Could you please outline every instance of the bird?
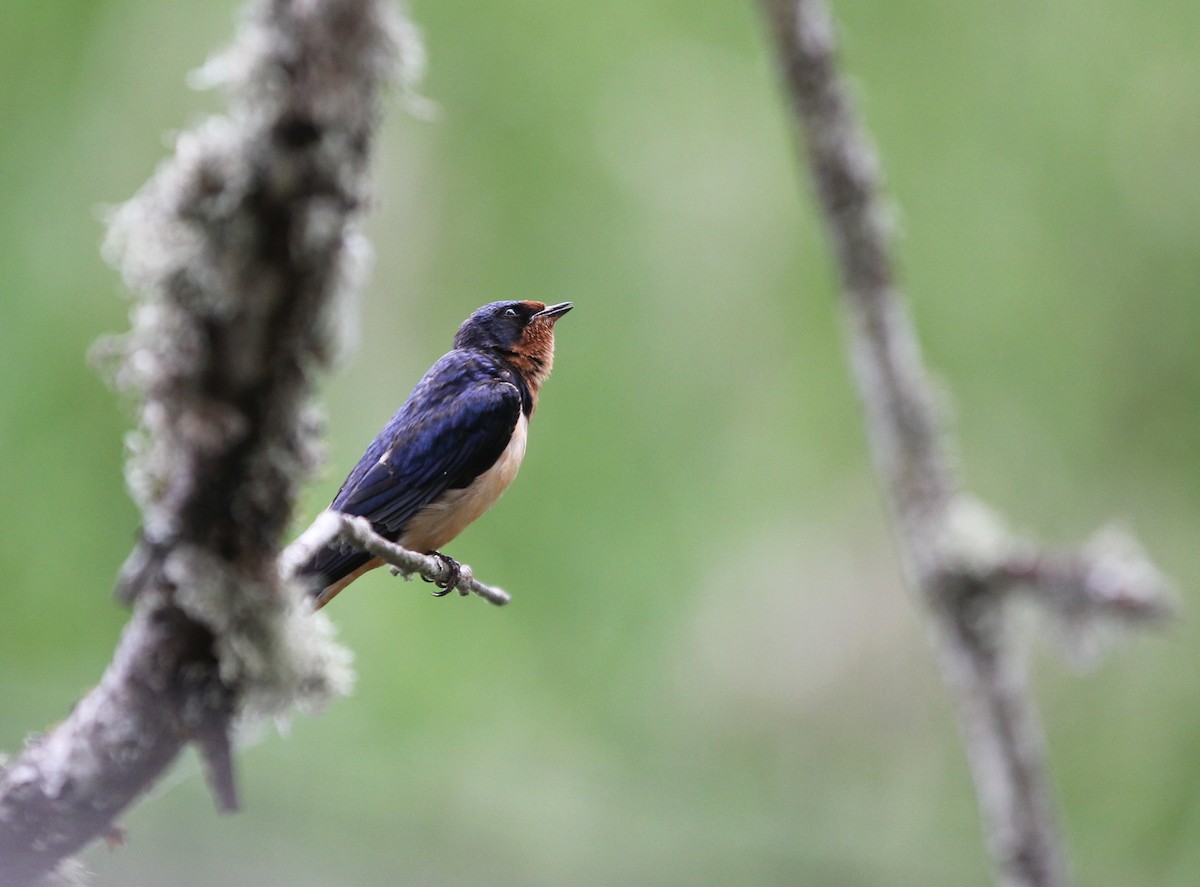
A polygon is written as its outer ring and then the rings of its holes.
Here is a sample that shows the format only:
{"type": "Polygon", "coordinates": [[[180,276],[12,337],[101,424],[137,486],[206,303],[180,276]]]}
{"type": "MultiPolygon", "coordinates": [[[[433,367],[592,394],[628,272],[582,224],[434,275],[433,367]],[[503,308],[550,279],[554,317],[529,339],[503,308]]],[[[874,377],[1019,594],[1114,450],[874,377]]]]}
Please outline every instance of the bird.
{"type": "MultiPolygon", "coordinates": [[[[532,300],[495,301],[477,309],[459,327],[450,350],[433,364],[389,422],[379,432],[341,486],[328,509],[367,518],[378,534],[408,549],[440,558],[448,568],[449,576],[433,594],[446,595],[457,585],[461,564],[439,551],[495,503],[515,478],[525,454],[529,421],[553,364],[555,323],[574,306],[570,301],[552,305],[532,300]]],[[[383,565],[382,559],[337,541],[316,550],[297,570],[298,577],[307,579],[315,610],[321,608],[362,574],[383,565]]]]}

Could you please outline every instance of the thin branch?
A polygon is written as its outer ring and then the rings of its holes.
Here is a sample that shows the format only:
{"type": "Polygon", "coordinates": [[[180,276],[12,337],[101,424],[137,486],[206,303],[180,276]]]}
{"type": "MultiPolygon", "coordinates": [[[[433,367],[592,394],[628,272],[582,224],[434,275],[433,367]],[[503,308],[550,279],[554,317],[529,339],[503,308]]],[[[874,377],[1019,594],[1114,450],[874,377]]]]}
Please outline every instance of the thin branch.
{"type": "MultiPolygon", "coordinates": [[[[312,553],[333,542],[341,540],[375,556],[391,566],[393,574],[408,578],[417,574],[429,582],[443,585],[454,577],[452,570],[443,560],[407,549],[375,533],[368,519],[328,510],[321,514],[313,524],[284,551],[280,558],[281,571],[285,577],[292,577],[299,566],[307,561],[312,553]]],[[[502,589],[484,584],[475,578],[471,568],[465,564],[459,564],[458,582],[452,587],[463,596],[473,593],[495,605],[502,606],[512,601],[510,595],[502,589]]]]}
{"type": "Polygon", "coordinates": [[[1079,550],[1039,550],[1032,545],[999,566],[998,574],[988,580],[1001,588],[1006,584],[1034,595],[1048,608],[1072,620],[1102,617],[1129,624],[1162,624],[1173,616],[1176,606],[1168,581],[1149,559],[1133,537],[1118,528],[1104,528],[1079,550]]]}
{"type": "Polygon", "coordinates": [[[356,227],[381,91],[395,69],[398,45],[406,38],[397,12],[382,0],[256,0],[248,7],[232,47],[206,65],[199,79],[226,87],[231,110],[180,135],[173,155],[135,197],[114,213],[105,250],[136,294],[132,332],[106,350],[122,357],[114,383],[142,401],[128,469],[128,484],[143,513],[142,537],[123,571],[120,590],[135,610],[101,681],[50,734],[29,744],[0,776],[0,883],[10,887],[35,883],[70,854],[112,830],[116,818],[157,780],[187,742],[197,744],[219,809],[237,807],[230,734],[234,719],[318,705],[348,686],[346,655],[330,641],[327,622],[308,613],[297,590],[282,583],[274,566],[299,485],[315,461],[315,429],[310,398],[314,380],[338,347],[332,331],[342,295],[361,279],[366,247],[356,227]]]}
{"type": "Polygon", "coordinates": [[[955,704],[975,782],[984,833],[999,883],[1008,887],[1061,887],[1068,879],[1038,720],[1020,654],[1009,640],[1008,591],[1021,586],[1059,610],[1136,621],[1170,612],[1170,599],[1162,575],[1144,558],[1104,543],[1067,553],[1049,553],[1015,539],[996,515],[963,493],[908,309],[893,275],[891,218],[883,198],[878,159],[837,68],[835,29],[823,0],[760,0],[776,47],[787,95],[807,149],[808,164],[840,268],[851,355],[867,420],[872,452],[912,582],[922,593],[932,620],[943,679],[955,704]]]}

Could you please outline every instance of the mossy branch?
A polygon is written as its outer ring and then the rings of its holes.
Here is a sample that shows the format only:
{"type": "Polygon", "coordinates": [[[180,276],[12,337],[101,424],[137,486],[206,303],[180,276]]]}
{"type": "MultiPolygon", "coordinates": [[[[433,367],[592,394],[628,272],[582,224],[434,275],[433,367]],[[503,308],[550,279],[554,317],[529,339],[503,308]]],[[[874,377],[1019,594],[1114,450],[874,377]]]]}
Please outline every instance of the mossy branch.
{"type": "Polygon", "coordinates": [[[130,334],[99,349],[120,358],[113,382],[140,403],[128,471],[128,484],[143,513],[142,537],[121,574],[121,591],[135,609],[101,682],[46,736],[33,740],[0,774],[0,884],[10,887],[36,883],[82,846],[112,831],[117,817],[153,785],[188,742],[197,745],[220,810],[237,807],[230,734],[235,719],[317,706],[349,687],[348,656],[331,641],[326,620],[311,614],[298,590],[281,580],[275,564],[299,486],[315,461],[314,382],[339,347],[334,334],[344,294],[359,285],[368,251],[357,224],[366,196],[366,173],[384,87],[394,76],[413,33],[386,0],[252,0],[230,48],[206,64],[198,79],[227,89],[230,110],[179,135],[172,155],[134,198],[114,212],[105,251],[136,295],[130,334]]]}

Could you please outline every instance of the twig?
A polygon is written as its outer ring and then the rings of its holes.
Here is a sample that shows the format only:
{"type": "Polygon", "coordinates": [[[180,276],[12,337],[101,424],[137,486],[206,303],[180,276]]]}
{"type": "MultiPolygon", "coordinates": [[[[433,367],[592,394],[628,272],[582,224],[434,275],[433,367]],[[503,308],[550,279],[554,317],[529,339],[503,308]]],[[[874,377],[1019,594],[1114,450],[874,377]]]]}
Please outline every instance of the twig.
{"type": "MultiPolygon", "coordinates": [[[[451,570],[443,560],[410,550],[388,540],[374,531],[368,519],[328,510],[321,514],[308,530],[285,549],[280,559],[281,571],[285,577],[293,576],[297,568],[318,549],[339,539],[349,543],[379,558],[391,566],[393,574],[408,578],[416,574],[433,583],[444,583],[453,578],[451,570]]],[[[454,588],[463,596],[474,593],[495,605],[502,606],[512,601],[510,595],[502,589],[484,584],[475,578],[471,568],[465,564],[460,564],[460,573],[454,588]]]]}
{"type": "Polygon", "coordinates": [[[1049,608],[1069,618],[1104,616],[1128,623],[1160,624],[1172,617],[1176,607],[1168,582],[1133,539],[1120,529],[1105,528],[1079,551],[1038,550],[1031,545],[1024,555],[1018,554],[1000,566],[999,574],[990,580],[1001,586],[1007,583],[1018,590],[1026,590],[1036,596],[1049,608]]]}
{"type": "Polygon", "coordinates": [[[105,348],[121,357],[115,385],[142,401],[127,477],[143,514],[142,538],[126,565],[120,585],[135,610],[103,679],[50,734],[31,743],[0,776],[0,885],[31,885],[83,845],[112,831],[116,818],[155,782],[188,741],[200,750],[219,809],[237,806],[229,733],[233,719],[315,705],[344,689],[349,679],[345,656],[273,568],[298,486],[315,460],[310,396],[315,376],[337,348],[331,329],[341,294],[358,284],[366,248],[356,226],[382,87],[392,76],[403,31],[397,12],[383,0],[252,0],[232,47],[205,66],[202,79],[227,87],[231,109],[179,136],[174,155],[112,219],[106,253],[140,297],[133,311],[133,329],[123,342],[105,348]]]}
{"type": "Polygon", "coordinates": [[[1021,586],[1061,610],[1133,621],[1170,612],[1166,582],[1144,556],[1126,556],[1107,543],[1055,555],[1014,539],[997,517],[962,491],[911,319],[893,276],[890,217],[883,199],[878,160],[837,69],[834,26],[823,0],[761,0],[776,48],[787,93],[806,145],[808,162],[840,268],[852,357],[874,457],[912,582],[921,590],[933,623],[942,675],[955,704],[973,774],[985,836],[999,883],[1008,887],[1062,887],[1068,879],[1038,721],[1020,654],[1008,640],[1007,591],[1021,586]]]}

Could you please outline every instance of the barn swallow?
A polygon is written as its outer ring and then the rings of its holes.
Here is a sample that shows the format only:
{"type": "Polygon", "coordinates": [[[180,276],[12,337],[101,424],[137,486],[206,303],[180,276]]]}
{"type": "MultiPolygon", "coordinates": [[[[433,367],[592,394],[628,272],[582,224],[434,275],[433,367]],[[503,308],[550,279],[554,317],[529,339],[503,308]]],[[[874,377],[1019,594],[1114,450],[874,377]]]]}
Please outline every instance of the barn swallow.
{"type": "MultiPolygon", "coordinates": [[[[454,338],[453,348],[432,366],[346,478],[329,509],[369,518],[376,532],[406,548],[441,558],[450,567],[452,580],[439,585],[441,596],[456,586],[459,564],[439,551],[494,504],[515,477],[525,454],[528,424],[553,363],[555,322],[574,306],[569,302],[548,306],[538,301],[499,301],[480,307],[462,324],[454,338]]],[[[316,607],[320,608],[362,574],[383,564],[381,559],[341,543],[320,548],[299,570],[299,576],[309,576],[316,607]]]]}

